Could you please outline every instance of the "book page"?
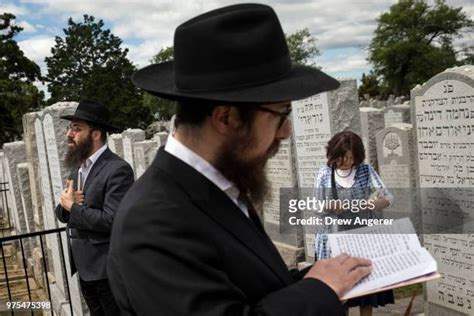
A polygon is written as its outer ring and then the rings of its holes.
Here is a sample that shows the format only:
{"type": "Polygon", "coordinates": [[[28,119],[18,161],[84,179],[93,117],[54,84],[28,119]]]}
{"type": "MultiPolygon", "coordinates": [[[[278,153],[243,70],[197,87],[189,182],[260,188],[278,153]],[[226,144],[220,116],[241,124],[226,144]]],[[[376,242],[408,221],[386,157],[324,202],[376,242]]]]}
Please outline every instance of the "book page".
{"type": "Polygon", "coordinates": [[[392,226],[372,227],[365,227],[328,235],[328,240],[331,251],[333,257],[342,253],[346,253],[352,256],[361,257],[371,259],[372,263],[372,270],[371,274],[357,283],[355,287],[345,294],[344,298],[351,297],[355,297],[359,294],[405,281],[422,276],[437,271],[437,266],[436,262],[426,249],[422,247],[415,232],[414,228],[409,218],[405,218],[394,221],[392,226]]]}
{"type": "Polygon", "coordinates": [[[345,294],[344,298],[357,296],[357,294],[384,287],[431,273],[437,271],[437,265],[435,261],[426,249],[420,247],[419,249],[402,252],[372,260],[372,273],[368,276],[357,283],[356,286],[345,294]]]}
{"type": "Polygon", "coordinates": [[[422,248],[413,226],[409,218],[404,218],[394,221],[392,226],[372,227],[365,227],[328,235],[328,240],[331,251],[333,257],[342,253],[346,253],[353,256],[368,258],[372,260],[393,254],[422,248]]]}

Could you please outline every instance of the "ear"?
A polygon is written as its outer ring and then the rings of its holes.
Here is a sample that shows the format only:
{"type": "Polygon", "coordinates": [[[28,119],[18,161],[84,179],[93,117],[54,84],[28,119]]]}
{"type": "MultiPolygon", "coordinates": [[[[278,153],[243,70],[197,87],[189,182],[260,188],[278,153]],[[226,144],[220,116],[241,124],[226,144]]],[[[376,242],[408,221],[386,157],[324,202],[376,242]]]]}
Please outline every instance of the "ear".
{"type": "Polygon", "coordinates": [[[101,131],[99,130],[93,130],[92,133],[92,137],[94,141],[100,140],[101,138],[101,131]]]}
{"type": "Polygon", "coordinates": [[[232,133],[241,125],[240,117],[237,108],[232,106],[217,106],[212,110],[211,121],[213,126],[217,132],[226,135],[232,133]]]}

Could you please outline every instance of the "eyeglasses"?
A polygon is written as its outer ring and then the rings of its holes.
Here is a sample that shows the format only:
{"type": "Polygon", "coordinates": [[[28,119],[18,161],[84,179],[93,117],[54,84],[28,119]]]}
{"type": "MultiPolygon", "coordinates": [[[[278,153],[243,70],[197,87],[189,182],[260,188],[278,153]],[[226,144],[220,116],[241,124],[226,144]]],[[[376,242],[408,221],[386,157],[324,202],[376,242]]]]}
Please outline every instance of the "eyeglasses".
{"type": "Polygon", "coordinates": [[[281,112],[275,111],[264,107],[262,106],[257,106],[256,109],[257,110],[270,113],[280,117],[280,120],[278,124],[277,130],[279,130],[281,128],[288,118],[292,111],[292,109],[291,105],[289,105],[286,110],[287,111],[281,112]]]}
{"type": "Polygon", "coordinates": [[[74,134],[77,133],[81,132],[84,129],[82,128],[78,125],[70,124],[67,129],[67,131],[71,130],[74,134]]]}

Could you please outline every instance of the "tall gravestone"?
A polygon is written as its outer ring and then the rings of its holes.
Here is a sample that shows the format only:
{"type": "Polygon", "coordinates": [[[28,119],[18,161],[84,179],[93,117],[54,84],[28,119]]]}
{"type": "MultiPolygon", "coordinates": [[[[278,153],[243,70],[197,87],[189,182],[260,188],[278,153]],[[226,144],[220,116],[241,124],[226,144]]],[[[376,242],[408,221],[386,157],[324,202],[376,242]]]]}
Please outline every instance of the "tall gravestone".
{"type": "Polygon", "coordinates": [[[390,218],[403,217],[410,216],[416,227],[421,225],[417,206],[416,175],[413,138],[413,129],[412,124],[404,123],[396,123],[391,126],[385,128],[376,134],[377,154],[379,166],[379,173],[385,185],[394,196],[393,204],[388,208],[383,211],[390,218]]]}
{"type": "Polygon", "coordinates": [[[110,150],[119,156],[123,158],[124,158],[123,142],[122,135],[120,134],[110,134],[108,137],[108,146],[110,150]]]}
{"type": "Polygon", "coordinates": [[[138,179],[145,171],[149,167],[155,156],[158,149],[158,142],[151,140],[144,140],[146,141],[135,142],[133,145],[134,152],[135,168],[135,177],[138,179]]]}
{"type": "Polygon", "coordinates": [[[283,258],[286,264],[291,268],[296,268],[297,264],[304,258],[303,237],[303,233],[302,229],[289,233],[280,231],[280,188],[297,188],[295,153],[294,144],[290,138],[281,142],[279,152],[267,162],[266,171],[270,182],[269,184],[270,194],[263,204],[263,219],[265,230],[276,246],[283,258]]]}
{"type": "Polygon", "coordinates": [[[144,141],[145,139],[145,132],[140,129],[128,129],[122,132],[124,160],[129,163],[133,170],[135,175],[135,179],[137,178],[136,171],[133,144],[137,142],[144,141]]]}
{"type": "Polygon", "coordinates": [[[158,147],[165,146],[169,135],[169,133],[165,132],[158,132],[153,135],[153,139],[158,145],[158,147]]]}
{"type": "Polygon", "coordinates": [[[409,103],[405,103],[407,104],[402,104],[389,106],[385,108],[384,109],[384,125],[385,127],[389,127],[393,125],[393,124],[402,123],[411,123],[410,116],[410,107],[409,103]]]}
{"type": "Polygon", "coordinates": [[[418,185],[421,189],[421,203],[425,245],[437,261],[439,271],[442,276],[439,280],[428,283],[426,287],[427,309],[428,315],[474,315],[474,293],[474,238],[472,220],[474,213],[474,154],[474,66],[462,66],[462,67],[449,69],[432,78],[422,86],[417,87],[411,91],[412,111],[411,115],[414,126],[415,147],[418,164],[418,185]],[[454,228],[459,226],[465,234],[426,234],[427,230],[443,225],[454,228]]]}
{"type": "MultiPolygon", "coordinates": [[[[20,193],[22,216],[24,218],[26,226],[26,232],[30,233],[35,231],[34,214],[31,191],[30,184],[30,172],[32,168],[29,163],[20,163],[15,167],[17,167],[16,174],[18,180],[20,193]]],[[[23,241],[24,244],[25,254],[27,258],[31,258],[32,253],[33,249],[36,245],[36,238],[28,238],[23,241]]]]}
{"type": "MultiPolygon", "coordinates": [[[[350,130],[356,133],[360,134],[361,128],[356,80],[340,80],[341,86],[335,90],[319,94],[303,100],[292,102],[293,109],[291,118],[292,122],[295,146],[296,176],[299,188],[307,192],[312,190],[315,184],[316,174],[320,167],[327,163],[326,154],[326,146],[331,137],[338,132],[346,130],[350,130]]],[[[310,262],[314,261],[314,238],[315,228],[306,226],[303,229],[303,241],[306,261],[310,262]]]]}
{"type": "MultiPolygon", "coordinates": [[[[64,157],[67,151],[67,144],[66,133],[70,122],[60,118],[60,116],[73,114],[77,106],[77,102],[59,102],[43,109],[37,116],[35,120],[35,127],[41,179],[42,197],[44,207],[43,212],[45,226],[47,229],[66,226],[57,220],[54,213],[54,208],[58,203],[61,192],[71,171],[65,164],[64,157]]],[[[46,240],[47,246],[51,249],[53,265],[53,272],[57,282],[51,285],[51,290],[55,296],[54,301],[58,303],[63,307],[69,304],[67,297],[66,278],[68,279],[69,287],[71,294],[72,304],[75,309],[75,313],[82,315],[84,311],[81,298],[77,276],[71,277],[69,261],[69,254],[67,250],[67,240],[64,232],[59,239],[55,236],[48,236],[46,240]],[[66,272],[62,269],[60,250],[64,250],[64,259],[66,263],[66,272]]]]}
{"type": "Polygon", "coordinates": [[[9,202],[11,201],[11,210],[10,215],[14,221],[15,227],[17,234],[23,234],[28,232],[28,228],[22,205],[21,197],[20,184],[17,175],[17,165],[26,162],[26,152],[25,143],[22,141],[4,143],[3,148],[6,157],[7,177],[9,184],[10,195],[9,202]]]}
{"type": "Polygon", "coordinates": [[[34,222],[33,225],[39,230],[44,230],[43,215],[41,205],[41,196],[39,191],[41,186],[39,176],[39,160],[36,141],[36,136],[35,121],[37,116],[37,112],[25,113],[22,118],[23,122],[24,138],[26,146],[26,157],[28,162],[30,183],[32,207],[34,216],[33,217],[34,222]]]}
{"type": "Polygon", "coordinates": [[[27,232],[35,232],[34,215],[30,183],[30,164],[25,162],[17,164],[16,175],[18,179],[20,196],[21,202],[21,207],[23,211],[23,215],[25,219],[27,230],[27,232]]]}
{"type": "MultiPolygon", "coordinates": [[[[2,226],[6,221],[8,217],[7,213],[7,209],[6,202],[4,198],[6,192],[0,192],[0,201],[1,199],[0,208],[0,226],[2,226]]],[[[3,150],[0,150],[0,183],[6,182],[5,177],[3,165],[4,165],[4,155],[3,150]]],[[[2,190],[6,187],[2,184],[0,186],[0,190],[2,190]]]]}
{"type": "Polygon", "coordinates": [[[373,166],[378,172],[377,154],[376,141],[375,135],[384,128],[384,121],[383,110],[369,107],[366,108],[360,108],[360,117],[362,130],[360,135],[362,139],[364,145],[366,158],[366,162],[373,166]]]}

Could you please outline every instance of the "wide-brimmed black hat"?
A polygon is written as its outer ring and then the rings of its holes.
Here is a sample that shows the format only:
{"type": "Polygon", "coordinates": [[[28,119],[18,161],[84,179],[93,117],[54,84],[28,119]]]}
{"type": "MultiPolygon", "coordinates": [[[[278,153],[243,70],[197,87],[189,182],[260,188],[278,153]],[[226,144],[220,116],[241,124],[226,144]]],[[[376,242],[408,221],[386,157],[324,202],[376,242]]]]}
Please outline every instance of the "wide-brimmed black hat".
{"type": "Polygon", "coordinates": [[[175,100],[192,99],[244,103],[272,103],[302,99],[318,93],[335,89],[339,86],[339,82],[321,71],[312,67],[299,65],[292,65],[285,37],[279,21],[272,7],[260,4],[239,4],[218,9],[198,16],[180,25],[175,31],[174,44],[174,57],[173,61],[150,65],[134,73],[132,80],[136,86],[160,97],[175,100]]]}
{"type": "Polygon", "coordinates": [[[79,103],[73,115],[66,115],[59,117],[67,120],[83,120],[100,126],[104,128],[108,131],[115,131],[119,129],[113,126],[108,123],[110,118],[108,109],[103,105],[93,101],[87,100],[83,100],[79,102],[79,103]]]}

